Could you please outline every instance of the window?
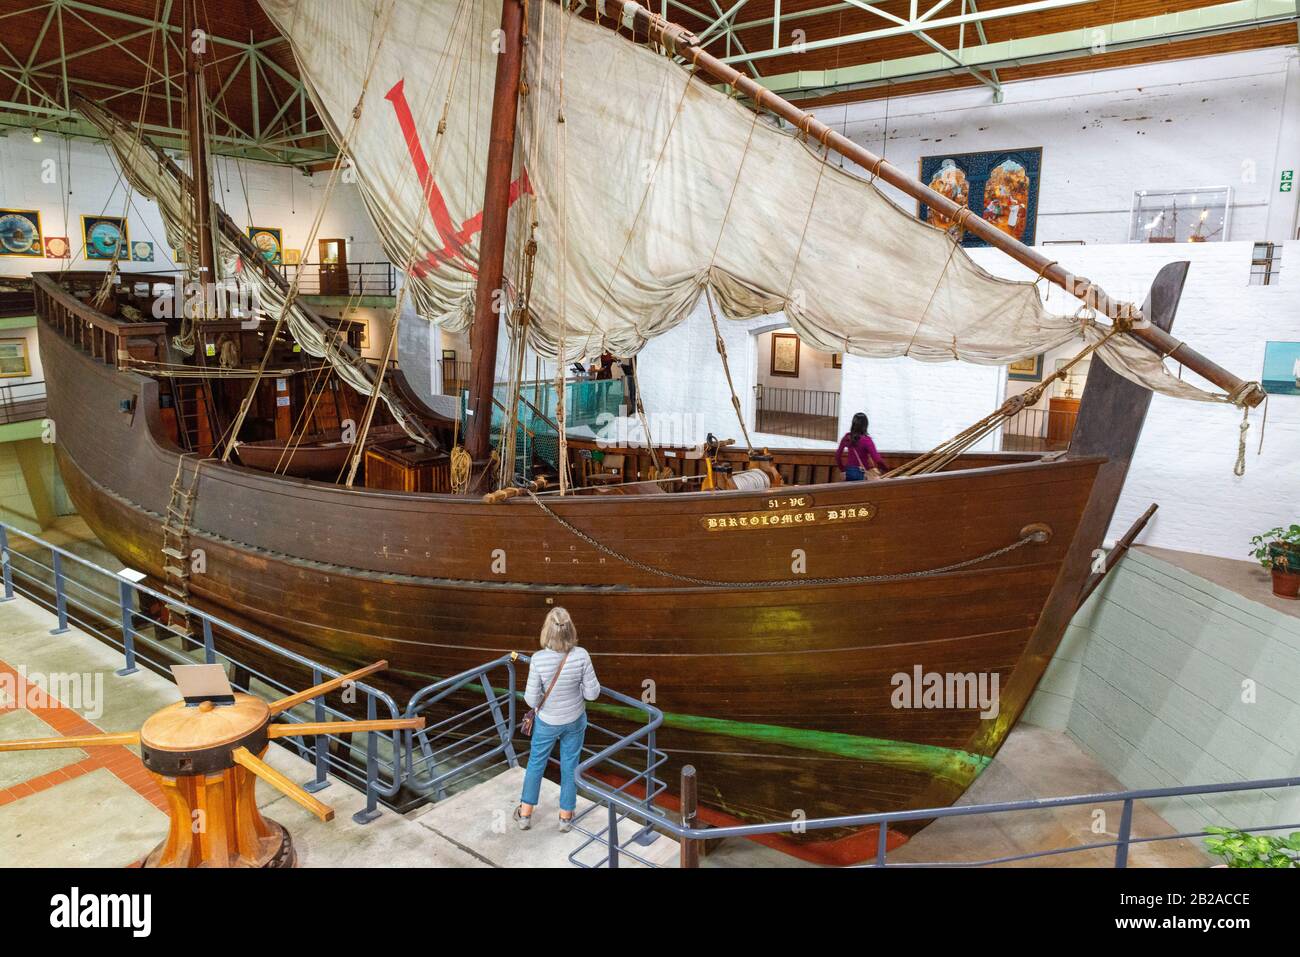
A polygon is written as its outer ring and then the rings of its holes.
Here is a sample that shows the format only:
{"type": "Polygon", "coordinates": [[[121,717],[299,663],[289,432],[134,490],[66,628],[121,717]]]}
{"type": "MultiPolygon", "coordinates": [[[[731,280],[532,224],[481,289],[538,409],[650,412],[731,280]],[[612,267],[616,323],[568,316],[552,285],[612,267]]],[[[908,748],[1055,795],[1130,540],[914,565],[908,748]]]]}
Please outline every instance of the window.
{"type": "Polygon", "coordinates": [[[6,339],[0,341],[0,378],[28,377],[31,373],[28,357],[27,344],[25,339],[6,339]]]}
{"type": "Polygon", "coordinates": [[[1251,264],[1250,285],[1275,285],[1279,283],[1280,279],[1282,248],[1276,244],[1269,242],[1258,242],[1254,244],[1251,264]]]}

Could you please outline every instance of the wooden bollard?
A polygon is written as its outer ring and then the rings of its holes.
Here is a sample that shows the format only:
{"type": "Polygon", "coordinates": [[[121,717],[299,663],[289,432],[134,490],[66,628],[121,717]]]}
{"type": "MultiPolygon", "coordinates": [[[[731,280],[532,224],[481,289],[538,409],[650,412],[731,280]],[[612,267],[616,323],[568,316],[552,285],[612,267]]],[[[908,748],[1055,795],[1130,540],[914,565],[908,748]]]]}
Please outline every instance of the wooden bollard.
{"type": "MultiPolygon", "coordinates": [[[[681,769],[680,782],[680,802],[683,827],[694,828],[697,824],[698,798],[698,788],[695,768],[691,765],[686,765],[681,769]]],[[[680,846],[680,868],[698,868],[700,856],[700,841],[683,837],[680,846]]]]}

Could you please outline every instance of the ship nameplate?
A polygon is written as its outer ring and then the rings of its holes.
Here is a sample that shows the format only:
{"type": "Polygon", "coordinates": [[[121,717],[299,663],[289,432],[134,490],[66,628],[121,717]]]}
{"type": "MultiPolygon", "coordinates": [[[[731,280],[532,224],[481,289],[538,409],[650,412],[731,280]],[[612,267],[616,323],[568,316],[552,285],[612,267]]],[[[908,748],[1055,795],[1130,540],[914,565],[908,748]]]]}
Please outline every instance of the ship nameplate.
{"type": "Polygon", "coordinates": [[[875,504],[865,503],[847,506],[815,507],[810,497],[805,496],[806,504],[792,508],[782,504],[765,511],[752,511],[703,516],[700,520],[701,526],[707,531],[727,531],[743,529],[757,529],[861,522],[869,520],[875,516],[877,509],[875,504]]]}

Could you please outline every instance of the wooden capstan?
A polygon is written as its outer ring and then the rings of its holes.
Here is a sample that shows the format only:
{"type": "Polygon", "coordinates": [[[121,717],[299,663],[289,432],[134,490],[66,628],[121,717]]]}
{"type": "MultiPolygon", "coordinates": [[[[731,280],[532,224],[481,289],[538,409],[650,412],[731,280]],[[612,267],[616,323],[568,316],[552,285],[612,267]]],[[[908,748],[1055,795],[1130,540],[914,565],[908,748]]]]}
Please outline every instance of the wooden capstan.
{"type": "Polygon", "coordinates": [[[270,724],[272,719],[288,709],[387,667],[387,661],[382,661],[270,703],[252,695],[231,692],[228,685],[200,701],[184,700],[168,706],[149,717],[139,731],[0,742],[0,752],[139,744],[144,765],[154,775],[167,800],[170,828],[164,840],[139,864],[146,867],[293,867],[297,860],[292,840],[285,827],[260,815],[255,798],[256,780],[262,779],[324,821],[332,820],[334,811],[262,760],[272,739],[292,736],[423,728],[424,718],[270,724]]]}

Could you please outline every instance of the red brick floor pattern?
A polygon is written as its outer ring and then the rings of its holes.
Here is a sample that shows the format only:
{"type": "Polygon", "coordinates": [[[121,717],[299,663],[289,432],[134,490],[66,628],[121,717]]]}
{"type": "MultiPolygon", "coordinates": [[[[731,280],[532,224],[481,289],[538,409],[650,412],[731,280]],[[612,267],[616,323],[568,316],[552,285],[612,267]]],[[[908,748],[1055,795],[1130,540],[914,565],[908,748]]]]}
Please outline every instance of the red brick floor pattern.
{"type": "MultiPolygon", "coordinates": [[[[164,812],[168,810],[162,792],[137,755],[125,747],[115,746],[85,748],[87,757],[75,763],[0,790],[0,806],[76,778],[99,768],[104,768],[164,812]]],[[[60,736],[76,736],[97,734],[104,731],[49,695],[45,695],[46,706],[25,707],[60,736]]],[[[0,659],[0,672],[11,676],[20,701],[27,701],[26,682],[16,670],[0,659]]],[[[2,706],[0,710],[14,710],[18,701],[2,706]]]]}

